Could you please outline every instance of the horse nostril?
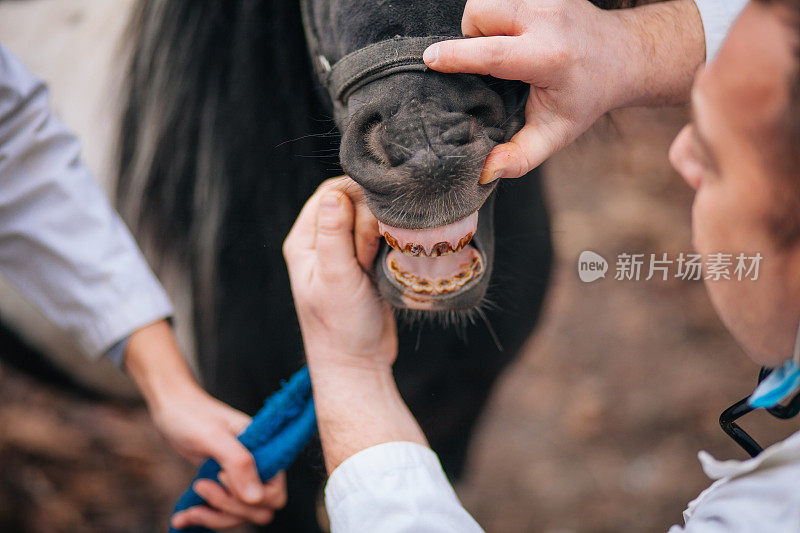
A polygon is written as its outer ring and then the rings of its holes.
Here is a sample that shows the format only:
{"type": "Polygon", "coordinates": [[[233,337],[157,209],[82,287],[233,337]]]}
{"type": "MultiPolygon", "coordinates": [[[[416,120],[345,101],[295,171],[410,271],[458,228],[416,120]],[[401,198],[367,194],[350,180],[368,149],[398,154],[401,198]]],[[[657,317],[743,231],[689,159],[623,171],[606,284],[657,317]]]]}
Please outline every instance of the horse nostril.
{"type": "Polygon", "coordinates": [[[382,117],[378,112],[370,115],[358,125],[358,132],[366,148],[365,155],[380,165],[392,164],[383,139],[385,138],[385,129],[382,123],[382,117]]]}
{"type": "Polygon", "coordinates": [[[468,144],[474,140],[475,136],[475,132],[476,122],[470,118],[469,119],[462,121],[445,131],[441,136],[441,143],[451,145],[460,146],[468,144]]]}
{"type": "Polygon", "coordinates": [[[476,119],[478,123],[484,126],[497,126],[493,122],[497,113],[489,104],[480,104],[469,108],[466,112],[466,114],[476,119]]]}
{"type": "Polygon", "coordinates": [[[488,138],[497,143],[503,142],[505,135],[503,128],[503,111],[489,104],[479,104],[467,109],[466,114],[474,119],[473,122],[477,128],[481,128],[488,138]]]}
{"type": "Polygon", "coordinates": [[[373,134],[375,128],[381,123],[382,119],[381,115],[378,113],[373,113],[365,118],[358,126],[360,135],[364,138],[368,138],[369,136],[373,134]]]}

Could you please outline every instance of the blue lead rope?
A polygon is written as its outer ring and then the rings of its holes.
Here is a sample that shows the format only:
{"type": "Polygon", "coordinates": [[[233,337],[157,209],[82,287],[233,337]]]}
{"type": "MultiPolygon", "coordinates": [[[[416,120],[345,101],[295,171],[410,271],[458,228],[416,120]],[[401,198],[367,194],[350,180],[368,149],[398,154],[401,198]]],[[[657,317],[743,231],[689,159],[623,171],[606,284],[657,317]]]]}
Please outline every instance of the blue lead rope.
{"type": "MultiPolygon", "coordinates": [[[[309,373],[307,367],[303,367],[284,384],[280,390],[267,399],[264,406],[253,418],[250,424],[237,439],[253,454],[260,479],[264,482],[272,478],[280,471],[286,469],[316,433],[316,420],[309,373]]],[[[205,502],[191,487],[196,479],[209,479],[217,482],[221,466],[213,459],[208,459],[203,463],[189,488],[176,503],[173,514],[205,502]]],[[[214,533],[205,527],[192,527],[179,530],[170,527],[170,533],[214,533]]]]}

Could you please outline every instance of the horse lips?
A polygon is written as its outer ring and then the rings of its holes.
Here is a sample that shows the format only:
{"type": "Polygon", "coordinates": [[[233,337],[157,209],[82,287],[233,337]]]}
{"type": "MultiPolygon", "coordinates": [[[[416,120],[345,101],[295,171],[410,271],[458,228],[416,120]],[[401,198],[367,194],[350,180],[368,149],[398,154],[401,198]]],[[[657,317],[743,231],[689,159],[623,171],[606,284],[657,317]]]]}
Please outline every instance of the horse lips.
{"type": "Polygon", "coordinates": [[[477,230],[478,212],[471,215],[457,222],[441,227],[423,230],[402,229],[379,223],[379,232],[393,249],[386,255],[386,271],[402,287],[419,295],[434,296],[444,295],[459,290],[471,281],[479,278],[483,270],[481,254],[469,243],[477,230]]]}

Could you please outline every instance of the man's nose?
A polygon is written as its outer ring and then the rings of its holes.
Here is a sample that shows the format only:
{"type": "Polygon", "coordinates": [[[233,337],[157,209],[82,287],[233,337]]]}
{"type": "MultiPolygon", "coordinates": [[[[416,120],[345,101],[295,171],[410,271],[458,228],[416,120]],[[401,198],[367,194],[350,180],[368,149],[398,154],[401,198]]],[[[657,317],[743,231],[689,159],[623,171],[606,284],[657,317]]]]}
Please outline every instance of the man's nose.
{"type": "Polygon", "coordinates": [[[692,124],[686,126],[682,129],[674,140],[669,151],[669,160],[672,166],[684,179],[691,188],[696,191],[700,187],[702,176],[702,169],[700,164],[694,160],[691,151],[691,130],[692,124]]]}

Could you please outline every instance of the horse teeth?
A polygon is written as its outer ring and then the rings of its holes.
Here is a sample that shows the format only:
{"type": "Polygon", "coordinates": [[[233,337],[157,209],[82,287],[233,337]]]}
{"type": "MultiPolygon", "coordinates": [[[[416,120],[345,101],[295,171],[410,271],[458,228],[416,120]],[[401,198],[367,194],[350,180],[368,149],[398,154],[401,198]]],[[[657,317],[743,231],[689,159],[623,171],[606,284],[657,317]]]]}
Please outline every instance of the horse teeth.
{"type": "Polygon", "coordinates": [[[456,291],[473,279],[477,278],[482,271],[482,261],[479,256],[474,256],[470,262],[462,264],[459,271],[451,277],[432,281],[424,278],[421,278],[402,269],[396,259],[391,259],[388,264],[389,270],[396,281],[413,292],[418,294],[433,295],[440,295],[456,291]]]}
{"type": "Polygon", "coordinates": [[[383,235],[383,236],[389,246],[396,250],[400,252],[402,252],[402,251],[397,240],[387,232],[386,231],[383,235]]]}
{"type": "Polygon", "coordinates": [[[438,257],[458,252],[470,243],[474,233],[470,233],[460,239],[455,248],[448,242],[443,241],[437,243],[431,247],[429,252],[423,245],[415,243],[406,243],[403,245],[394,237],[389,232],[384,232],[383,236],[388,245],[395,250],[401,253],[412,256],[438,257]]]}
{"type": "Polygon", "coordinates": [[[452,248],[451,248],[449,243],[445,242],[440,242],[433,246],[433,247],[430,255],[436,257],[448,254],[453,252],[452,248]]]}
{"type": "Polygon", "coordinates": [[[408,254],[413,256],[426,255],[424,247],[418,244],[408,243],[404,249],[404,253],[408,254]]]}
{"type": "Polygon", "coordinates": [[[460,240],[457,247],[456,251],[460,251],[462,249],[468,244],[470,243],[473,236],[473,233],[469,233],[461,239],[460,240]]]}

